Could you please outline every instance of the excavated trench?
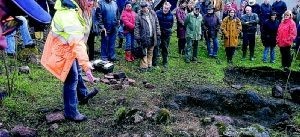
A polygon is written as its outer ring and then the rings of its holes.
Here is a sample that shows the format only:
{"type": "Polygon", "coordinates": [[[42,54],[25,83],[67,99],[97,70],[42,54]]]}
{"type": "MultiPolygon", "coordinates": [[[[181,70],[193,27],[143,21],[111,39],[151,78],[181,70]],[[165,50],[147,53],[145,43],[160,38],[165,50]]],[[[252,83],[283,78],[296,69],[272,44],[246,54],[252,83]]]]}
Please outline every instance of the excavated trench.
{"type": "MultiPolygon", "coordinates": [[[[225,74],[224,81],[228,83],[229,84],[246,84],[262,86],[274,86],[275,84],[285,86],[289,72],[285,72],[279,69],[274,69],[270,67],[258,67],[252,68],[238,67],[234,67],[232,68],[228,68],[225,70],[225,74]]],[[[288,86],[290,88],[294,87],[298,87],[300,84],[300,72],[292,71],[289,79],[288,86]]]]}

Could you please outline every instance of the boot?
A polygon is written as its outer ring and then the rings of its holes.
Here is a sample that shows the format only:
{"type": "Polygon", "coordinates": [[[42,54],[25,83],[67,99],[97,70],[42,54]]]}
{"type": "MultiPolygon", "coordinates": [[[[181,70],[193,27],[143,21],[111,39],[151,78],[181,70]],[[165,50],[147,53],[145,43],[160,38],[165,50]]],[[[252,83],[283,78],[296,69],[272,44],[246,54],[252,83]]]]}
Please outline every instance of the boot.
{"type": "Polygon", "coordinates": [[[131,59],[131,52],[129,51],[125,51],[125,60],[130,62],[134,60],[131,59]]]}
{"type": "Polygon", "coordinates": [[[129,51],[131,60],[134,61],[135,60],[134,55],[130,52],[132,51],[129,51]]]}

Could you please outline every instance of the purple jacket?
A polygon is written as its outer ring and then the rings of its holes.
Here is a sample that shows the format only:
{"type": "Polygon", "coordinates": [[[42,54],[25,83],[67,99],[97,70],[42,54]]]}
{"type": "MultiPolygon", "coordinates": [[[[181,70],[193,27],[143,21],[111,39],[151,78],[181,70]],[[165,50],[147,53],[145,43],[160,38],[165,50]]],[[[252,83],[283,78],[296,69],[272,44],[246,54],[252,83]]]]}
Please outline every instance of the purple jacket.
{"type": "Polygon", "coordinates": [[[184,39],[185,37],[186,30],[184,25],[185,17],[186,19],[186,14],[185,10],[178,7],[176,10],[177,27],[177,37],[180,39],[184,39]]]}

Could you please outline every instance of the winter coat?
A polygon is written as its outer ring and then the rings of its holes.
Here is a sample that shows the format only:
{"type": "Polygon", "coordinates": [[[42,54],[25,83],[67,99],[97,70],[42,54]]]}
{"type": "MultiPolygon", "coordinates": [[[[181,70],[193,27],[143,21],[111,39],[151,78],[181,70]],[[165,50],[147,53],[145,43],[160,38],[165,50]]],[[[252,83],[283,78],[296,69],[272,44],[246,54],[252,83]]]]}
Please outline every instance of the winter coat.
{"type": "Polygon", "coordinates": [[[98,3],[99,6],[98,7],[96,10],[96,17],[99,22],[100,26],[101,29],[105,28],[107,33],[113,32],[112,33],[116,31],[119,24],[118,7],[115,1],[112,1],[108,3],[106,0],[99,0],[98,3]]]}
{"type": "MultiPolygon", "coordinates": [[[[247,5],[250,6],[252,9],[252,13],[256,13],[259,17],[261,13],[261,8],[259,4],[255,3],[257,4],[251,5],[253,6],[247,5]]],[[[245,14],[246,14],[246,13],[245,12],[245,14]]]]}
{"type": "MultiPolygon", "coordinates": [[[[137,41],[141,43],[142,46],[151,46],[150,33],[149,27],[148,24],[145,13],[141,12],[140,12],[136,18],[134,32],[134,36],[137,41]]],[[[159,23],[155,12],[154,11],[149,9],[150,10],[148,14],[149,14],[152,27],[153,37],[154,46],[156,46],[158,42],[158,39],[161,35],[159,23]]]]}
{"type": "Polygon", "coordinates": [[[208,38],[216,38],[221,25],[220,20],[215,14],[206,14],[203,18],[203,29],[205,33],[204,34],[205,37],[208,38]]]}
{"type": "Polygon", "coordinates": [[[189,13],[186,18],[184,24],[186,27],[186,38],[188,38],[194,40],[200,40],[202,32],[201,28],[201,24],[203,19],[202,15],[200,13],[197,17],[193,12],[191,13],[189,13]]]}
{"type": "Polygon", "coordinates": [[[258,15],[255,13],[251,13],[250,15],[246,14],[242,15],[241,19],[242,25],[242,29],[243,33],[252,34],[256,33],[257,27],[257,25],[259,21],[258,15]]]}
{"type": "Polygon", "coordinates": [[[276,0],[272,5],[272,11],[278,12],[277,13],[277,17],[282,18],[282,16],[287,9],[286,3],[280,0],[281,1],[276,2],[276,0]]]}
{"type": "MultiPolygon", "coordinates": [[[[81,15],[82,12],[79,7],[78,10],[70,9],[62,6],[61,1],[57,0],[55,6],[56,12],[51,24],[51,30],[48,35],[45,44],[41,60],[41,64],[49,71],[55,76],[59,79],[64,82],[75,59],[77,59],[80,65],[84,71],[88,71],[91,65],[87,53],[86,46],[86,42],[88,35],[90,31],[91,22],[91,18],[87,19],[81,15]]],[[[78,7],[77,3],[72,0],[70,1],[78,7]]]]}
{"type": "Polygon", "coordinates": [[[121,15],[121,21],[123,22],[124,26],[124,33],[132,32],[134,31],[135,23],[136,13],[132,10],[124,9],[121,15]]]}
{"type": "Polygon", "coordinates": [[[269,45],[267,46],[275,47],[276,45],[276,40],[277,32],[280,22],[277,20],[273,21],[270,19],[269,19],[265,21],[262,28],[261,33],[262,41],[264,46],[269,45]]]}
{"type": "Polygon", "coordinates": [[[224,18],[221,25],[221,29],[225,37],[224,42],[224,46],[227,47],[237,47],[239,42],[239,35],[242,29],[241,21],[236,17],[232,18],[232,20],[229,16],[224,18]]]}
{"type": "Polygon", "coordinates": [[[296,37],[297,33],[296,26],[295,22],[291,19],[286,19],[282,21],[279,26],[276,39],[277,43],[278,46],[281,47],[286,47],[291,46],[293,42],[296,37]]]}
{"type": "Polygon", "coordinates": [[[184,22],[186,18],[186,14],[185,10],[178,7],[176,10],[177,27],[177,37],[180,39],[184,39],[186,35],[185,36],[186,30],[186,29],[184,25],[184,22]]]}
{"type": "Polygon", "coordinates": [[[159,23],[160,28],[161,32],[162,35],[167,36],[171,36],[172,32],[173,22],[174,24],[174,19],[173,15],[170,11],[166,14],[163,13],[163,10],[160,10],[156,12],[159,23]]]}
{"type": "Polygon", "coordinates": [[[261,24],[263,24],[268,18],[269,20],[272,10],[272,8],[270,4],[268,4],[262,3],[261,6],[261,14],[259,15],[260,23],[261,24]]]}
{"type": "Polygon", "coordinates": [[[211,0],[211,1],[213,5],[215,13],[217,11],[222,11],[223,7],[223,0],[211,0]]]}

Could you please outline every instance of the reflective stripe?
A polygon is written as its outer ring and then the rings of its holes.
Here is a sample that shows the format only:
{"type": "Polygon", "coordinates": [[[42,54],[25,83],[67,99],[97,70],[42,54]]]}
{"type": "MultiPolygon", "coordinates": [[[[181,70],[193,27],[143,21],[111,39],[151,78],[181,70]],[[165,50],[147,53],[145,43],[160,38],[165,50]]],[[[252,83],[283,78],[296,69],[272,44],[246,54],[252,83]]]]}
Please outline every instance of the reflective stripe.
{"type": "Polygon", "coordinates": [[[71,25],[73,26],[68,26],[64,27],[64,32],[69,33],[79,32],[82,33],[84,32],[84,30],[82,26],[77,26],[71,25]]]}
{"type": "Polygon", "coordinates": [[[62,44],[67,44],[68,43],[66,39],[58,34],[52,31],[50,31],[48,35],[53,35],[53,37],[58,38],[62,44]]]}

